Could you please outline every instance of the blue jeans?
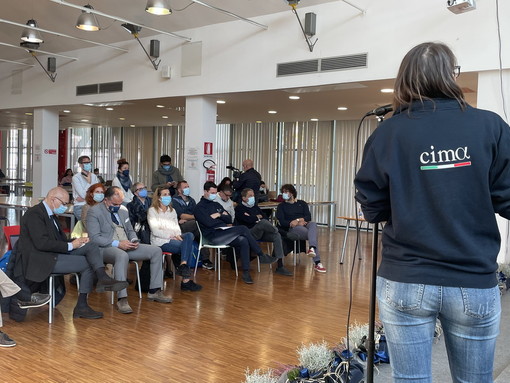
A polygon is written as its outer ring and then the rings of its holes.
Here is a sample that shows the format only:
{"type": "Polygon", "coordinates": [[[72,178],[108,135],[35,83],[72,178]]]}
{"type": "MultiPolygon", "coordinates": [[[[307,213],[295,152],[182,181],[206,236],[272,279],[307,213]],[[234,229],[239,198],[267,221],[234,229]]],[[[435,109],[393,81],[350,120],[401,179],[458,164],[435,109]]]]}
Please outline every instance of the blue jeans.
{"type": "Polygon", "coordinates": [[[167,243],[161,246],[162,252],[169,252],[173,254],[180,254],[181,258],[181,263],[187,262],[188,264],[191,259],[192,255],[192,248],[194,237],[192,233],[188,232],[186,233],[182,233],[181,236],[183,240],[181,241],[172,239],[167,243]]]}
{"type": "Polygon", "coordinates": [[[427,383],[432,382],[431,371],[431,356],[436,318],[440,319],[443,328],[452,379],[456,383],[493,383],[493,367],[496,338],[499,332],[499,326],[501,309],[499,287],[484,289],[449,287],[395,282],[377,276],[377,294],[379,306],[379,316],[384,326],[390,357],[394,382],[406,382],[427,383]]]}

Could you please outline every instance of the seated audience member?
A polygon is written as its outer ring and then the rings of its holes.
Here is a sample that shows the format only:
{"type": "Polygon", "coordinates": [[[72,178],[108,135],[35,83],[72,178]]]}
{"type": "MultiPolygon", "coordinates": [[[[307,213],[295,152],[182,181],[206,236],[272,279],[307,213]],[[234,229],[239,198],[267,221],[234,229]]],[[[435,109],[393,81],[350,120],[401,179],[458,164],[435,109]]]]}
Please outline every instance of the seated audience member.
{"type": "Polygon", "coordinates": [[[282,197],[285,202],[280,203],[277,208],[276,216],[282,228],[290,233],[297,234],[300,240],[309,240],[309,247],[307,254],[312,257],[315,264],[314,268],[316,272],[325,273],[327,269],[321,264],[318,248],[318,243],[317,224],[311,221],[311,214],[307,203],[301,200],[297,200],[297,192],[294,186],[290,184],[286,184],[282,186],[282,197]]]}
{"type": "Polygon", "coordinates": [[[84,231],[87,232],[86,222],[88,211],[91,207],[103,201],[106,190],[105,186],[100,183],[92,184],[87,191],[85,199],[87,203],[83,206],[81,216],[81,221],[84,231]]]}
{"type": "MultiPolygon", "coordinates": [[[[172,202],[172,206],[175,210],[178,218],[178,220],[182,233],[191,232],[194,236],[194,240],[198,243],[200,240],[200,235],[195,218],[194,212],[197,205],[194,199],[190,195],[190,190],[188,182],[184,180],[178,183],[176,188],[178,194],[174,196],[172,202]]],[[[203,248],[200,253],[200,258],[203,268],[210,270],[214,269],[214,266],[210,259],[209,249],[203,248]]]]}
{"type": "Polygon", "coordinates": [[[182,176],[179,169],[171,164],[171,157],[165,154],[160,157],[160,165],[158,169],[154,171],[152,179],[152,186],[151,188],[153,192],[158,188],[169,188],[172,196],[176,194],[176,187],[178,182],[183,180],[182,176]]]}
{"type": "Polygon", "coordinates": [[[83,155],[78,158],[78,162],[80,166],[81,170],[73,176],[72,180],[73,198],[74,203],[73,210],[74,214],[77,220],[81,220],[81,211],[86,202],[85,201],[85,196],[87,191],[90,186],[99,182],[95,174],[92,173],[92,166],[91,161],[89,156],[83,155]]]}
{"type": "Polygon", "coordinates": [[[267,202],[268,200],[268,194],[269,190],[268,190],[264,181],[261,181],[260,187],[259,190],[259,195],[257,203],[263,202],[267,202]]]}
{"type": "Polygon", "coordinates": [[[255,195],[255,200],[258,201],[258,198],[261,180],[261,174],[254,169],[254,162],[250,159],[245,159],[242,164],[243,173],[234,181],[232,186],[236,193],[234,201],[240,203],[241,199],[241,192],[246,188],[250,188],[254,191],[255,195]]]}
{"type": "MultiPolygon", "coordinates": [[[[162,293],[163,284],[162,261],[162,252],[159,247],[140,243],[129,220],[129,215],[126,207],[122,205],[124,198],[122,190],[118,187],[111,186],[106,192],[103,202],[91,207],[87,215],[87,229],[90,240],[102,248],[104,261],[114,265],[114,277],[125,282],[129,261],[134,260],[150,260],[150,286],[147,298],[152,301],[164,303],[169,303],[173,300],[162,293]]],[[[122,289],[118,294],[117,307],[120,313],[128,314],[133,312],[127,300],[127,289],[122,289]]]]}
{"type": "Polygon", "coordinates": [[[122,189],[124,194],[124,199],[123,204],[126,205],[131,202],[133,198],[133,194],[131,189],[132,185],[132,178],[129,173],[129,163],[123,158],[117,161],[118,166],[118,170],[116,175],[112,181],[112,186],[116,186],[122,189]]]}
{"type": "Polygon", "coordinates": [[[250,267],[250,250],[258,255],[261,263],[272,263],[276,261],[276,258],[263,253],[260,247],[246,226],[232,226],[232,219],[222,206],[215,201],[217,197],[217,190],[216,185],[209,181],[204,184],[204,194],[197,206],[195,210],[195,217],[202,231],[203,239],[207,243],[215,245],[224,244],[232,246],[241,257],[243,270],[242,278],[245,283],[252,284],[253,282],[249,271],[250,267]]]}
{"type": "MultiPolygon", "coordinates": [[[[247,188],[241,192],[242,202],[236,206],[236,221],[239,225],[243,225],[249,228],[254,238],[264,242],[272,242],[274,246],[274,252],[278,260],[277,269],[276,267],[275,273],[287,276],[292,276],[293,274],[284,267],[283,262],[284,253],[283,249],[282,240],[277,228],[270,223],[260,208],[255,203],[255,197],[252,189],[247,188]]],[[[297,235],[294,236],[297,240],[297,235]]]]}
{"type": "Polygon", "coordinates": [[[141,243],[151,244],[150,235],[150,228],[147,219],[147,212],[152,203],[152,199],[148,196],[148,192],[145,184],[141,182],[137,182],[132,186],[133,197],[132,201],[127,206],[130,221],[141,243]]]}
{"type": "Polygon", "coordinates": [[[70,186],[72,185],[72,181],[73,175],[72,169],[68,168],[65,172],[63,177],[61,179],[59,184],[62,186],[70,186]]]}
{"type": "Polygon", "coordinates": [[[73,312],[73,317],[92,319],[102,318],[103,314],[92,309],[87,302],[87,296],[92,291],[95,273],[98,279],[96,287],[97,292],[112,291],[118,291],[128,286],[126,282],[112,279],[106,274],[102,256],[100,250],[96,244],[89,242],[89,238],[78,238],[70,241],[63,232],[56,216],[65,212],[69,201],[69,195],[63,188],[57,187],[50,190],[44,200],[28,210],[21,218],[21,230],[18,242],[18,250],[23,268],[23,275],[26,280],[36,282],[42,282],[48,278],[51,273],[80,273],[80,284],[78,300],[73,312]]]}
{"type": "Polygon", "coordinates": [[[98,179],[99,182],[103,184],[105,184],[105,182],[104,178],[100,175],[99,170],[98,168],[95,168],[93,172],[94,172],[94,173],[98,179]]]}
{"type": "MultiPolygon", "coordinates": [[[[3,298],[12,297],[17,298],[19,307],[25,309],[39,307],[48,303],[51,298],[50,294],[44,294],[34,293],[30,296],[24,297],[20,287],[5,274],[3,270],[0,270],[0,293],[3,298]],[[25,300],[22,298],[28,298],[25,300]]],[[[16,342],[5,333],[0,330],[0,347],[12,347],[16,346],[16,342]]],[[[3,325],[2,318],[0,309],[0,329],[3,325]]]]}
{"type": "Polygon", "coordinates": [[[188,291],[197,291],[201,290],[202,286],[195,283],[191,277],[191,270],[187,263],[192,259],[193,239],[194,237],[192,233],[182,233],[178,223],[177,216],[171,205],[172,198],[167,188],[161,189],[157,188],[155,192],[152,205],[148,212],[148,220],[151,230],[151,244],[161,247],[162,251],[172,253],[172,255],[167,257],[167,267],[169,267],[171,261],[174,260],[176,267],[176,274],[182,277],[181,290],[188,291]]]}
{"type": "Polygon", "coordinates": [[[226,185],[221,188],[222,189],[218,188],[218,196],[221,197],[216,199],[216,200],[224,209],[230,215],[232,219],[232,223],[234,223],[235,219],[235,209],[234,204],[231,198],[233,193],[233,189],[228,185],[226,185]]]}
{"type": "Polygon", "coordinates": [[[218,190],[220,190],[224,188],[226,186],[230,186],[231,189],[232,187],[232,181],[230,177],[224,177],[218,185],[218,190]]]}

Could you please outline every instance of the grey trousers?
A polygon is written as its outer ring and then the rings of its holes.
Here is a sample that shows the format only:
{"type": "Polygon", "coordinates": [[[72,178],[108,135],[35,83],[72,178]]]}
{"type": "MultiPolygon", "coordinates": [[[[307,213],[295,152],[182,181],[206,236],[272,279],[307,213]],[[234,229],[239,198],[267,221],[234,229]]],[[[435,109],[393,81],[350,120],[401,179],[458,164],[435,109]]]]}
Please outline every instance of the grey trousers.
{"type": "MultiPolygon", "coordinates": [[[[121,281],[125,281],[127,278],[127,273],[129,261],[150,260],[150,289],[162,289],[163,285],[162,251],[160,247],[144,244],[139,244],[138,249],[126,251],[116,247],[111,247],[103,248],[103,258],[105,263],[109,263],[114,265],[114,279],[121,281]]],[[[118,298],[122,298],[127,297],[127,289],[124,289],[118,292],[118,298]]]]}
{"type": "MultiPolygon", "coordinates": [[[[20,287],[15,283],[1,270],[0,271],[0,292],[3,298],[9,297],[14,295],[20,291],[20,287]]],[[[2,317],[1,312],[1,307],[0,310],[0,327],[4,326],[3,325],[2,317]]]]}
{"type": "Polygon", "coordinates": [[[277,258],[283,258],[284,254],[281,236],[277,228],[273,225],[267,220],[263,219],[257,223],[250,230],[254,238],[258,241],[268,242],[272,242],[274,247],[274,251],[277,258]]]}
{"type": "Polygon", "coordinates": [[[296,226],[288,231],[298,235],[300,240],[308,240],[310,247],[315,247],[316,256],[312,257],[314,262],[320,261],[318,246],[317,225],[315,222],[308,222],[307,226],[296,226]]]}

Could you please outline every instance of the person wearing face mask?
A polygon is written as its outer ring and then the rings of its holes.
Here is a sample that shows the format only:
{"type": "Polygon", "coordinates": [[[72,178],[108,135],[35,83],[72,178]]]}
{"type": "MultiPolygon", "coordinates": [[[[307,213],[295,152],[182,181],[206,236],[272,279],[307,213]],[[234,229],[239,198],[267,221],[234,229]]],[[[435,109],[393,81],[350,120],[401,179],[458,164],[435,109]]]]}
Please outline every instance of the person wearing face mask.
{"type": "Polygon", "coordinates": [[[268,200],[268,192],[269,192],[264,181],[261,181],[259,192],[258,203],[263,202],[267,202],[268,200]]]}
{"type": "MultiPolygon", "coordinates": [[[[114,264],[114,275],[116,279],[126,281],[129,261],[150,260],[150,284],[147,296],[148,300],[164,303],[169,303],[173,300],[163,294],[163,274],[161,265],[162,259],[162,252],[159,247],[140,243],[129,219],[129,214],[126,207],[122,205],[124,195],[121,188],[113,186],[106,190],[103,202],[91,207],[87,215],[87,227],[90,240],[102,249],[105,262],[114,264]]],[[[122,289],[118,294],[117,308],[120,313],[128,314],[133,312],[127,300],[127,289],[122,289]]]]}
{"type": "Polygon", "coordinates": [[[116,175],[112,182],[112,186],[116,186],[123,189],[124,195],[124,199],[123,204],[126,205],[131,202],[133,198],[133,194],[131,188],[133,183],[132,178],[129,171],[129,164],[126,159],[123,158],[117,161],[118,166],[118,170],[116,175]]]}
{"type": "Polygon", "coordinates": [[[171,161],[171,157],[165,154],[160,157],[160,165],[158,169],[154,171],[152,179],[152,185],[151,190],[154,191],[158,188],[169,188],[172,196],[176,194],[176,187],[178,182],[184,180],[178,168],[172,165],[171,161]]]}
{"type": "Polygon", "coordinates": [[[173,261],[176,267],[176,274],[182,277],[181,286],[181,290],[186,291],[198,291],[202,289],[202,286],[195,283],[191,277],[192,272],[188,264],[192,259],[193,241],[193,234],[189,232],[187,233],[182,233],[179,226],[177,216],[175,211],[171,205],[172,198],[168,189],[161,189],[157,188],[154,194],[152,205],[148,212],[148,220],[151,230],[151,244],[161,247],[162,251],[172,253],[171,255],[167,255],[167,268],[171,267],[169,262],[173,261]]]}
{"type": "MultiPolygon", "coordinates": [[[[188,183],[184,180],[177,183],[177,195],[174,196],[172,200],[172,205],[176,212],[178,220],[182,233],[192,232],[194,236],[194,240],[198,243],[200,240],[200,233],[198,229],[194,214],[195,209],[197,205],[195,200],[190,195],[190,188],[188,183]]],[[[210,260],[210,256],[209,249],[203,248],[200,253],[200,258],[203,268],[210,270],[214,269],[214,265],[210,260]]]]}
{"type": "Polygon", "coordinates": [[[99,182],[103,184],[105,184],[105,182],[104,178],[100,175],[99,170],[99,168],[95,168],[93,172],[96,176],[97,177],[99,182]]]}
{"type": "Polygon", "coordinates": [[[235,208],[234,203],[231,198],[233,193],[232,189],[229,185],[225,185],[220,188],[219,186],[218,189],[218,194],[219,198],[216,199],[216,203],[217,201],[229,214],[232,218],[232,223],[236,222],[235,221],[235,208]]]}
{"type": "Polygon", "coordinates": [[[102,318],[103,314],[92,309],[87,302],[87,298],[93,287],[94,275],[99,279],[95,289],[99,292],[110,291],[118,291],[127,287],[127,282],[112,279],[105,272],[102,253],[97,245],[89,241],[89,238],[77,238],[69,241],[61,228],[56,216],[66,211],[69,198],[68,192],[59,186],[50,190],[42,202],[27,210],[21,219],[20,236],[18,242],[18,250],[21,262],[17,262],[16,267],[21,264],[23,269],[22,274],[26,281],[41,282],[46,280],[51,273],[80,273],[80,284],[78,300],[73,312],[73,317],[78,318],[95,319],[102,318]]]}
{"type": "Polygon", "coordinates": [[[258,256],[261,263],[269,264],[277,261],[276,258],[263,253],[259,245],[247,227],[243,226],[232,226],[232,219],[228,213],[220,204],[216,202],[217,196],[217,185],[213,182],[209,181],[204,184],[204,194],[197,206],[195,210],[195,216],[203,235],[203,240],[207,243],[215,245],[226,244],[235,248],[237,254],[240,254],[243,269],[242,276],[243,281],[248,284],[253,283],[250,273],[250,251],[254,252],[258,256]]]}
{"type": "Polygon", "coordinates": [[[87,191],[85,199],[87,204],[83,206],[81,217],[81,223],[83,228],[83,232],[87,232],[86,222],[88,211],[91,207],[103,201],[106,190],[105,186],[101,183],[98,183],[91,185],[87,191]]]}
{"type": "Polygon", "coordinates": [[[236,193],[235,202],[241,203],[241,193],[243,189],[248,188],[252,189],[255,194],[255,200],[257,203],[259,196],[259,192],[261,181],[261,174],[254,169],[254,163],[252,159],[247,159],[243,161],[242,166],[243,172],[238,179],[234,180],[233,184],[233,188],[236,193]]]}
{"type": "Polygon", "coordinates": [[[297,192],[294,186],[290,184],[286,184],[281,187],[282,196],[284,201],[278,205],[276,215],[280,226],[284,231],[288,232],[287,237],[289,239],[289,234],[296,234],[300,240],[308,240],[309,244],[309,249],[306,254],[313,258],[315,271],[321,273],[325,273],[326,269],[321,262],[320,256],[318,250],[318,243],[317,224],[311,221],[311,215],[307,202],[297,199],[297,192]]]}
{"type": "MultiPolygon", "coordinates": [[[[235,209],[236,215],[236,221],[238,225],[243,225],[249,228],[254,238],[259,241],[268,242],[272,242],[274,247],[274,253],[278,260],[277,267],[274,273],[287,276],[292,276],[293,274],[283,266],[283,261],[284,253],[281,235],[276,227],[271,222],[266,219],[266,215],[262,211],[255,203],[255,197],[252,189],[246,188],[241,193],[242,199],[242,203],[238,204],[235,209]]],[[[294,233],[296,241],[298,238],[294,233]]]]}
{"type": "Polygon", "coordinates": [[[73,203],[74,205],[73,212],[77,220],[81,220],[81,212],[83,207],[86,203],[85,199],[86,193],[88,189],[91,185],[99,182],[97,176],[92,173],[92,165],[90,157],[86,155],[78,157],[78,162],[81,170],[74,175],[72,179],[72,183],[73,203]]]}
{"type": "Polygon", "coordinates": [[[151,244],[150,237],[150,228],[147,219],[147,212],[152,203],[152,199],[148,195],[147,187],[141,182],[137,182],[132,186],[133,197],[132,201],[127,206],[130,221],[141,243],[151,244]]]}

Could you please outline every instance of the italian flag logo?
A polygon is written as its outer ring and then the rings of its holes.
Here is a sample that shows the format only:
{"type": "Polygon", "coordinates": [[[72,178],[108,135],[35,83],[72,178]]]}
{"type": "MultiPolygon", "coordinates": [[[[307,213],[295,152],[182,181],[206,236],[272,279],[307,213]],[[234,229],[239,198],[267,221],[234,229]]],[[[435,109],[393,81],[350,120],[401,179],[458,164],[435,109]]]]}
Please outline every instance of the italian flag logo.
{"type": "Polygon", "coordinates": [[[422,166],[421,165],[420,170],[439,170],[451,168],[456,168],[460,167],[471,166],[471,161],[466,161],[468,162],[463,162],[451,164],[441,165],[432,165],[422,166]]]}

